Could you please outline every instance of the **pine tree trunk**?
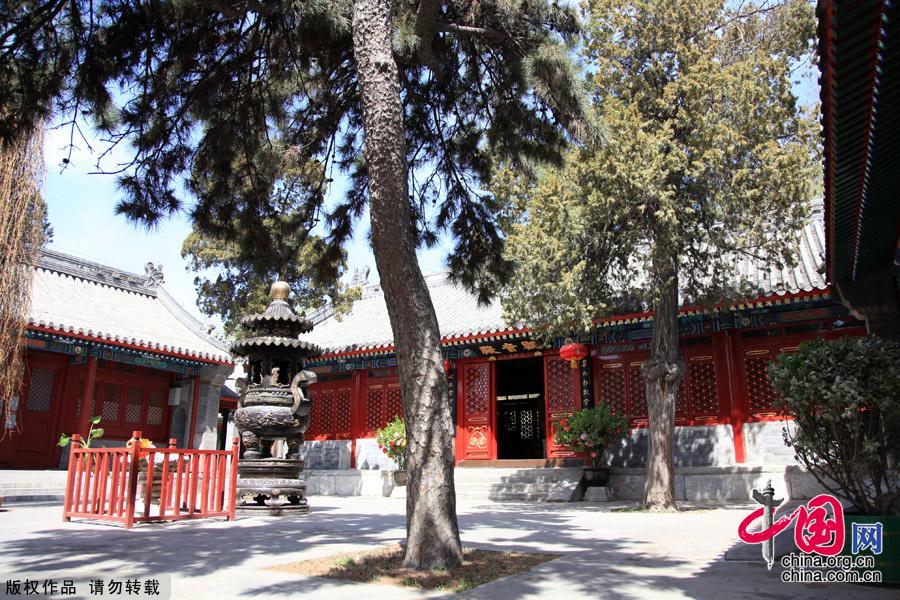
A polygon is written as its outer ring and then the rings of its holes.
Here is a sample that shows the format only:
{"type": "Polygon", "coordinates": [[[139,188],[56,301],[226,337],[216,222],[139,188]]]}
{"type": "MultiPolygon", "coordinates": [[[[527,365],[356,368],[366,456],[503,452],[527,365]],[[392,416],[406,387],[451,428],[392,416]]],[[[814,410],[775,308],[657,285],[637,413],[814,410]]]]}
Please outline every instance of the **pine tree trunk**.
{"type": "Polygon", "coordinates": [[[453,424],[442,360],[438,323],[426,284],[419,268],[415,251],[416,245],[408,197],[406,150],[398,68],[392,53],[392,23],[394,3],[375,0],[355,0],[352,21],[354,50],[362,96],[370,204],[372,245],[391,324],[398,361],[408,440],[407,545],[404,566],[417,569],[450,568],[461,565],[462,553],[455,505],[453,424]]]}
{"type": "Polygon", "coordinates": [[[647,479],[643,501],[644,507],[653,510],[676,510],[674,466],[674,430],[676,393],[684,370],[678,348],[678,281],[676,260],[670,256],[655,260],[653,267],[658,294],[653,303],[653,325],[650,357],[643,365],[649,421],[649,453],[647,463],[647,479]]]}

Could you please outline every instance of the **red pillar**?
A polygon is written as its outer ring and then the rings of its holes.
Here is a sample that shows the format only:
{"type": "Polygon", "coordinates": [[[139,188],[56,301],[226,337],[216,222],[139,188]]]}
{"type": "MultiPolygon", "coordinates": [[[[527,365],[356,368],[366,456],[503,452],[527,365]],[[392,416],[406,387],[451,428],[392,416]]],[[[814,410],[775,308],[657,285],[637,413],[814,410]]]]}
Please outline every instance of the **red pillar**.
{"type": "Polygon", "coordinates": [[[724,332],[724,351],[726,362],[726,371],[728,384],[730,411],[730,421],[733,431],[735,458],[735,463],[745,463],[745,452],[743,436],[743,425],[746,420],[746,416],[744,412],[742,399],[738,391],[738,383],[734,339],[733,340],[734,331],[729,329],[724,332]]]}
{"type": "Polygon", "coordinates": [[[81,403],[77,431],[80,435],[87,435],[90,427],[90,423],[93,400],[93,393],[96,381],[97,361],[97,357],[89,356],[87,363],[87,372],[82,393],[81,403]]]}
{"type": "Polygon", "coordinates": [[[363,386],[362,381],[365,370],[358,370],[353,372],[353,380],[351,395],[351,414],[350,418],[351,428],[351,436],[350,467],[356,469],[357,439],[363,436],[365,425],[365,417],[363,404],[363,386]]]}
{"type": "Polygon", "coordinates": [[[199,394],[200,380],[198,376],[193,379],[193,393],[190,423],[190,427],[187,446],[189,449],[193,449],[195,436],[197,413],[199,409],[199,394]]]}

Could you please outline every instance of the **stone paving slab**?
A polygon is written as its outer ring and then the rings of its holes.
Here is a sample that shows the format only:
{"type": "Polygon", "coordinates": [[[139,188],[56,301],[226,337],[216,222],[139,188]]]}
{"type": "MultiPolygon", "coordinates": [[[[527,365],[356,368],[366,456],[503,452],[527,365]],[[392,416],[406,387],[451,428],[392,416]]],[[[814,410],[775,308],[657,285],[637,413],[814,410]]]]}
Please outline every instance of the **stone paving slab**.
{"type": "MultiPolygon", "coordinates": [[[[266,567],[399,541],[405,534],[404,499],[313,497],[309,515],[280,518],[247,515],[230,524],[222,519],[138,526],[128,532],[119,526],[82,522],[62,523],[60,505],[17,505],[0,512],[0,595],[5,591],[5,580],[32,575],[57,578],[117,577],[142,579],[170,573],[172,598],[200,599],[304,597],[313,599],[424,598],[450,596],[440,592],[425,593],[403,588],[351,583],[270,571],[266,567]]],[[[779,566],[769,572],[760,561],[724,561],[725,552],[740,544],[736,535],[737,525],[752,507],[747,504],[663,514],[639,512],[613,512],[622,502],[545,504],[477,502],[459,505],[460,524],[464,545],[488,549],[555,552],[562,556],[522,574],[499,580],[453,597],[460,598],[535,598],[558,599],[593,598],[842,598],[898,598],[898,590],[848,585],[814,585],[781,583],[779,566]]]]}

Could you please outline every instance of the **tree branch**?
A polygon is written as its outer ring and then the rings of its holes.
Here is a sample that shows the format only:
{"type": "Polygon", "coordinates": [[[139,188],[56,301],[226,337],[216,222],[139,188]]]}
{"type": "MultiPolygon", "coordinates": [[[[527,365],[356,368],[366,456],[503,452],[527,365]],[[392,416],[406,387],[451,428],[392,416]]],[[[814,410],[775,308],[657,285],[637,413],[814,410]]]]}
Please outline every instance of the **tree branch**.
{"type": "Polygon", "coordinates": [[[501,31],[485,28],[472,26],[460,25],[452,23],[437,22],[434,26],[438,32],[449,33],[455,33],[463,35],[468,35],[480,37],[501,41],[508,41],[512,38],[507,34],[501,31]]]}

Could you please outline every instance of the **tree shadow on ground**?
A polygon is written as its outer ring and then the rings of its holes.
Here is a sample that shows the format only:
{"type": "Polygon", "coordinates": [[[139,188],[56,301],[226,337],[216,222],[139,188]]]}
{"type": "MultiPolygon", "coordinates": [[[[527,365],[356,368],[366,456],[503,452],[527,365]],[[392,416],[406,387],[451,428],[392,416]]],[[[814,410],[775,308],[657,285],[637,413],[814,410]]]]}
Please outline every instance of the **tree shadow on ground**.
{"type": "MultiPolygon", "coordinates": [[[[242,518],[234,523],[220,522],[198,527],[192,522],[138,527],[130,531],[117,527],[79,524],[43,526],[21,538],[0,542],[4,563],[22,573],[57,575],[68,572],[125,568],[135,577],[151,577],[165,572],[177,577],[197,577],[236,567],[250,569],[261,583],[235,586],[235,595],[267,597],[289,595],[334,587],[336,581],[317,578],[271,574],[261,569],[309,557],[335,554],[350,549],[401,541],[405,533],[404,503],[377,502],[377,514],[365,513],[366,503],[362,501],[335,505],[313,503],[309,515],[284,518],[242,518]]],[[[496,550],[537,551],[561,554],[560,558],[521,574],[480,586],[456,597],[519,597],[537,595],[603,598],[623,598],[662,594],[697,598],[758,597],[761,591],[774,598],[821,597],[822,588],[808,589],[800,584],[782,584],[775,570],[768,572],[760,562],[724,561],[724,553],[705,566],[696,562],[691,542],[704,534],[702,528],[685,536],[683,552],[662,554],[652,534],[622,536],[622,526],[612,527],[623,515],[588,506],[507,503],[462,507],[459,520],[465,546],[496,550]]],[[[678,516],[660,522],[662,528],[676,527],[678,516]]],[[[360,588],[367,595],[375,588],[360,588]]]]}

